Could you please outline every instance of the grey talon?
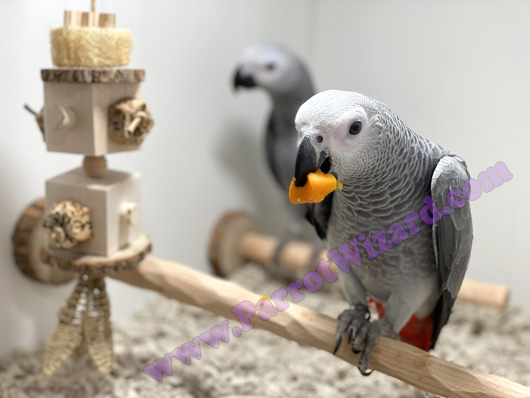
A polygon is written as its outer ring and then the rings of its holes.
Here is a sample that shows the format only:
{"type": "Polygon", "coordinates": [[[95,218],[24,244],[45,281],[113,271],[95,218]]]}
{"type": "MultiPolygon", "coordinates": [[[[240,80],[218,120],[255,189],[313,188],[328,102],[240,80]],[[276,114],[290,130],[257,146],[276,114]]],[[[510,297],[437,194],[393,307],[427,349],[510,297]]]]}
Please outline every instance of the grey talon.
{"type": "Polygon", "coordinates": [[[368,322],[370,316],[367,305],[359,304],[350,309],[345,310],[339,315],[338,320],[339,320],[335,339],[336,345],[333,353],[335,354],[342,343],[345,333],[348,332],[348,341],[350,345],[355,339],[359,330],[368,322]]]}

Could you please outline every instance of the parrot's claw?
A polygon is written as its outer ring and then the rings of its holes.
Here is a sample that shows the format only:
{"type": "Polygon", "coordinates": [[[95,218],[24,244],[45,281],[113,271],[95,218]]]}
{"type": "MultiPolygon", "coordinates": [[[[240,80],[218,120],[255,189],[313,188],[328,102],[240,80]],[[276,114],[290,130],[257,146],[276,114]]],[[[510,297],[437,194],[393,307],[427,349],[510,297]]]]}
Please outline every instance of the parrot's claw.
{"type": "Polygon", "coordinates": [[[292,241],[297,239],[297,237],[292,235],[288,235],[280,239],[274,251],[272,259],[272,265],[275,266],[279,266],[280,264],[279,260],[282,252],[287,244],[292,241]]]}
{"type": "Polygon", "coordinates": [[[325,242],[319,239],[313,243],[313,248],[309,262],[310,264],[315,266],[318,265],[321,258],[322,250],[323,250],[327,247],[326,246],[325,242]]]}
{"type": "Polygon", "coordinates": [[[343,311],[339,317],[339,321],[335,340],[336,344],[334,351],[335,355],[342,342],[346,332],[348,335],[348,341],[354,354],[358,354],[362,352],[358,362],[358,369],[363,376],[368,376],[373,372],[368,370],[368,364],[373,354],[374,349],[379,341],[381,336],[387,336],[393,338],[398,339],[398,335],[393,330],[390,324],[383,317],[383,319],[370,322],[370,315],[368,307],[362,304],[356,304],[353,308],[343,311]]]}
{"type": "MultiPolygon", "coordinates": [[[[344,334],[348,332],[348,339],[349,343],[355,341],[357,333],[363,326],[369,322],[370,316],[369,310],[367,306],[363,304],[356,304],[353,308],[343,311],[340,315],[338,319],[339,320],[335,339],[336,345],[333,353],[335,354],[343,341],[344,334]]],[[[355,354],[355,348],[352,343],[352,348],[355,354]]]]}
{"type": "Polygon", "coordinates": [[[393,331],[391,325],[384,319],[382,319],[367,323],[362,326],[352,344],[352,350],[355,350],[358,346],[359,342],[364,341],[365,345],[357,366],[361,374],[364,376],[370,375],[373,371],[367,371],[369,362],[373,354],[374,349],[379,341],[381,336],[385,336],[398,339],[398,335],[393,331]]]}

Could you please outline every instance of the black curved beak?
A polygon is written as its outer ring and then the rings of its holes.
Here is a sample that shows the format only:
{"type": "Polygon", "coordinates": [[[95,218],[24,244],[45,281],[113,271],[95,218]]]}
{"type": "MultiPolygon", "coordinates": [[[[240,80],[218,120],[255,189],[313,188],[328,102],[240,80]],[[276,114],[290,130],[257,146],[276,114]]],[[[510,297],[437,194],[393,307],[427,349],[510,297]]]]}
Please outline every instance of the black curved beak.
{"type": "Polygon", "coordinates": [[[252,76],[253,75],[248,74],[244,74],[242,71],[242,67],[239,67],[236,71],[233,83],[236,90],[240,87],[255,87],[256,85],[255,81],[252,76]]]}
{"type": "Polygon", "coordinates": [[[325,173],[329,171],[329,166],[325,171],[323,165],[325,163],[329,163],[329,156],[323,151],[317,153],[309,138],[305,137],[302,141],[299,146],[295,167],[295,186],[300,187],[304,186],[307,181],[307,175],[320,169],[325,173]]]}

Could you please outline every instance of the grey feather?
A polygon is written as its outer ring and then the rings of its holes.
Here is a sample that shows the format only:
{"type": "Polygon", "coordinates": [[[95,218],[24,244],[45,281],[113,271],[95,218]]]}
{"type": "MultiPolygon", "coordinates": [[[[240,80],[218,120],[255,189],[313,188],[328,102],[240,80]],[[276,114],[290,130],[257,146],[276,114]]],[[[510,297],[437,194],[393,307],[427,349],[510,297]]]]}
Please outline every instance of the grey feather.
{"type": "MultiPolygon", "coordinates": [[[[473,237],[471,214],[469,202],[466,200],[462,208],[452,210],[450,214],[443,217],[433,224],[433,241],[438,273],[441,295],[434,314],[435,325],[432,345],[433,347],[442,327],[446,324],[453,305],[460,288],[466,272],[470,256],[473,237]]],[[[464,162],[456,156],[445,156],[440,160],[433,174],[431,186],[432,198],[437,208],[442,212],[444,207],[450,207],[447,196],[452,189],[461,189],[466,181],[470,178],[464,162]]]]}

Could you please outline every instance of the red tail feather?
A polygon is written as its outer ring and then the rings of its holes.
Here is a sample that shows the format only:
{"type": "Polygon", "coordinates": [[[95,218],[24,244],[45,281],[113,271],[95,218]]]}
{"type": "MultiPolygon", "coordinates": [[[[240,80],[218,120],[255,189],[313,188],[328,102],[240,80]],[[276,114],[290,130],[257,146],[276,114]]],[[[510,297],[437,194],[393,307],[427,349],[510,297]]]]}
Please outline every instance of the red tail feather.
{"type": "MultiPolygon", "coordinates": [[[[430,351],[434,328],[434,319],[433,314],[421,319],[414,314],[400,332],[399,334],[401,341],[408,343],[426,351],[430,351]]],[[[385,312],[385,305],[374,300],[369,300],[376,304],[377,310],[380,318],[382,318],[385,312]]]]}

